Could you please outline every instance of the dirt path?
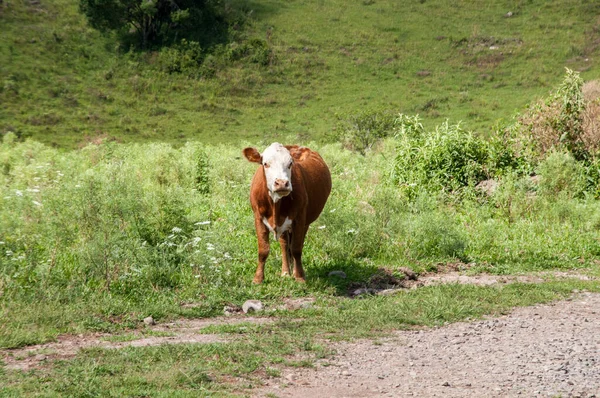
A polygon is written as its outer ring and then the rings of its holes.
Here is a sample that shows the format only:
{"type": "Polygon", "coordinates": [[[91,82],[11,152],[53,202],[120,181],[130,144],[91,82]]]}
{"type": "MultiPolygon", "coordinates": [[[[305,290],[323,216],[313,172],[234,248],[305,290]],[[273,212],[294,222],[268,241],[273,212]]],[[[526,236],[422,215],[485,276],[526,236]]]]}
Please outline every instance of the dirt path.
{"type": "Polygon", "coordinates": [[[600,294],[580,293],[572,299],[548,305],[520,308],[505,316],[471,323],[459,323],[436,329],[396,332],[393,337],[380,342],[365,341],[335,344],[336,359],[318,363],[315,369],[302,369],[284,370],[281,378],[270,380],[265,388],[256,392],[255,396],[275,396],[283,398],[318,397],[336,398],[351,397],[525,397],[539,396],[586,397],[600,396],[600,294]]]}
{"type": "Polygon", "coordinates": [[[42,366],[49,361],[72,358],[82,349],[94,347],[112,349],[131,347],[155,346],[165,344],[204,343],[225,342],[225,338],[219,335],[202,333],[202,329],[214,325],[245,323],[251,323],[256,324],[272,322],[271,318],[262,318],[237,316],[217,318],[184,320],[151,326],[146,330],[129,332],[127,341],[111,341],[111,334],[60,335],[56,342],[34,345],[18,349],[6,350],[0,350],[0,358],[6,365],[6,369],[21,370],[28,370],[42,366]]]}

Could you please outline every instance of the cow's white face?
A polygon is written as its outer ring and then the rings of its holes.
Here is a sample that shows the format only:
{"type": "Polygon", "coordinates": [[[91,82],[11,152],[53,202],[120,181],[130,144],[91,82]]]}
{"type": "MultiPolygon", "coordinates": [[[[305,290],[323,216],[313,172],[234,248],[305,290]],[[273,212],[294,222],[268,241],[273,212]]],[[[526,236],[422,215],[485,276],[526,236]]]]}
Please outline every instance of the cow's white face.
{"type": "Polygon", "coordinates": [[[276,143],[272,143],[262,154],[262,164],[264,168],[267,185],[271,198],[275,202],[288,195],[292,192],[291,176],[293,160],[289,151],[282,144],[276,143]]]}

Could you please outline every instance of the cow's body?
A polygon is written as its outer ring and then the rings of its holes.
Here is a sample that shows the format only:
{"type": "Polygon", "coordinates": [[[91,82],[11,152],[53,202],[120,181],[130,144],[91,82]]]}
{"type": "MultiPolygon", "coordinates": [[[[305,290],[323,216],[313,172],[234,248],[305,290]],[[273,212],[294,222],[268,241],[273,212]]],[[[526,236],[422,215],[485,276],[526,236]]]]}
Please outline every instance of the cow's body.
{"type": "Polygon", "coordinates": [[[261,283],[264,278],[264,265],[270,250],[269,233],[273,232],[280,243],[282,252],[282,275],[290,275],[290,263],[293,263],[293,276],[300,281],[304,281],[304,272],[301,259],[304,242],[309,225],[318,218],[324,207],[331,190],[331,176],[327,166],[319,154],[305,147],[285,146],[276,143],[268,147],[262,155],[253,148],[245,148],[244,154],[248,160],[261,164],[254,176],[251,185],[250,200],[254,214],[258,243],[258,265],[253,283],[261,283]]]}

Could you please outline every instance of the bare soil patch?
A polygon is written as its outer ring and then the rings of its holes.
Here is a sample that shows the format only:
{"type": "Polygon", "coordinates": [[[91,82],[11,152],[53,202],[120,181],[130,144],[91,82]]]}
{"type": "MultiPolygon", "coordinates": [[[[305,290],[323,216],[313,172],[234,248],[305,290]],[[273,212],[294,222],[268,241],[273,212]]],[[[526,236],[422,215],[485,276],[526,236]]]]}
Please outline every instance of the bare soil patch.
{"type": "Polygon", "coordinates": [[[385,268],[381,268],[368,280],[364,283],[351,284],[348,289],[348,295],[356,297],[365,294],[373,294],[388,295],[403,289],[413,289],[421,287],[442,284],[471,284],[481,286],[486,286],[498,284],[521,283],[542,283],[549,280],[574,278],[585,281],[598,279],[592,276],[572,270],[566,271],[547,271],[517,275],[502,275],[484,274],[469,275],[464,272],[470,268],[469,264],[456,263],[440,265],[437,272],[433,272],[420,275],[415,274],[412,270],[403,267],[398,270],[405,275],[397,277],[393,272],[385,268]]]}
{"type": "Polygon", "coordinates": [[[166,344],[205,343],[226,342],[222,336],[214,334],[203,334],[201,330],[209,326],[242,323],[251,323],[258,324],[272,322],[271,318],[243,317],[223,317],[218,318],[183,320],[151,326],[143,330],[136,330],[124,335],[128,341],[109,341],[116,336],[102,333],[79,335],[60,335],[55,342],[29,346],[23,348],[7,350],[0,350],[0,357],[6,365],[6,369],[21,370],[28,370],[44,366],[53,360],[73,358],[81,349],[94,348],[117,349],[129,347],[137,347],[156,346],[166,344]],[[159,332],[157,336],[151,334],[159,332]]]}
{"type": "Polygon", "coordinates": [[[582,293],[567,301],[516,309],[510,315],[469,323],[463,322],[435,329],[396,332],[393,337],[380,341],[361,341],[350,343],[336,343],[331,346],[338,353],[334,359],[320,361],[314,369],[285,369],[281,378],[268,380],[264,388],[256,392],[255,396],[276,396],[281,398],[318,397],[336,398],[349,397],[513,397],[528,396],[596,397],[600,390],[600,315],[600,294],[582,293]]]}

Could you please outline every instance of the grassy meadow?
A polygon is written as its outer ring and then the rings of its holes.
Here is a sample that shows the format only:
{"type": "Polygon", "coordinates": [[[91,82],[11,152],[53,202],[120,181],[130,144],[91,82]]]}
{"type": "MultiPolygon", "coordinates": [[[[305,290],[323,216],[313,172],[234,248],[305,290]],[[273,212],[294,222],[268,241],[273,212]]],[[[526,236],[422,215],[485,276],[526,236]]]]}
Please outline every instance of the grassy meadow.
{"type": "Polygon", "coordinates": [[[17,135],[65,148],[75,148],[101,137],[127,142],[160,141],[181,144],[193,139],[212,144],[280,139],[297,142],[323,141],[339,119],[363,110],[384,109],[399,113],[423,115],[426,125],[431,128],[447,119],[463,122],[465,127],[488,134],[494,125],[507,120],[536,97],[545,94],[560,81],[565,66],[580,71],[586,80],[598,77],[596,32],[598,5],[587,1],[496,1],[458,2],[440,1],[402,2],[387,0],[347,2],[343,1],[254,1],[250,2],[224,1],[224,8],[243,22],[243,30],[230,30],[231,42],[213,50],[206,44],[201,71],[172,72],[171,53],[163,48],[148,52],[133,51],[111,34],[102,35],[87,25],[74,0],[35,1],[17,0],[3,3],[0,13],[3,31],[0,41],[0,104],[0,132],[14,131],[17,135]],[[258,40],[269,52],[264,60],[226,56],[252,40],[258,40]]]}
{"type": "MultiPolygon", "coordinates": [[[[485,287],[452,285],[407,290],[391,297],[348,298],[348,292],[359,287],[376,287],[380,280],[404,277],[400,267],[408,267],[419,273],[452,267],[475,273],[516,274],[547,270],[575,270],[598,277],[600,206],[597,197],[598,166],[592,153],[579,161],[567,143],[544,154],[523,132],[538,130],[521,122],[506,130],[520,133],[500,141],[479,138],[459,126],[445,123],[430,131],[417,116],[397,115],[388,138],[377,141],[362,155],[339,144],[311,144],[329,163],[335,188],[321,217],[311,226],[304,252],[307,284],[279,276],[280,261],[277,244],[273,242],[264,285],[251,285],[256,263],[256,245],[247,187],[256,167],[241,156],[240,147],[226,144],[214,146],[192,141],[178,148],[166,143],[126,144],[106,142],[67,152],[33,141],[18,142],[16,135],[6,134],[0,147],[0,266],[0,346],[5,350],[53,340],[60,334],[113,333],[126,339],[128,331],[142,328],[141,320],[150,314],[160,323],[180,317],[208,317],[222,314],[224,305],[241,305],[246,299],[259,299],[273,309],[286,297],[316,297],[316,306],[305,310],[268,312],[275,324],[210,327],[207,332],[231,334],[240,339],[233,343],[132,348],[121,350],[86,349],[72,360],[55,361],[47,368],[25,372],[4,370],[0,391],[6,395],[85,395],[220,396],[243,395],[267,377],[277,377],[282,366],[310,366],[313,360],[331,355],[325,340],[380,336],[393,329],[442,324],[566,297],[575,289],[600,291],[598,282],[549,278],[543,283],[485,287]],[[498,182],[495,190],[484,192],[475,183],[486,177],[498,182]],[[328,275],[333,269],[346,272],[346,280],[328,275]]],[[[581,89],[582,80],[569,74],[564,81],[574,83],[558,93],[564,97],[547,101],[551,107],[573,99],[564,95],[581,89]]],[[[346,138],[371,132],[348,130],[346,138]]]]}
{"type": "Polygon", "coordinates": [[[242,27],[228,31],[230,41],[202,49],[202,65],[182,63],[194,48],[190,43],[143,52],[125,46],[115,34],[101,34],[89,27],[73,0],[42,2],[16,0],[0,3],[0,76],[0,349],[4,351],[54,340],[64,334],[110,333],[115,340],[127,341],[133,330],[145,331],[142,320],[150,314],[157,322],[222,315],[224,306],[239,306],[248,299],[259,299],[271,310],[288,298],[315,297],[315,306],[295,311],[265,311],[274,323],[213,326],[205,331],[236,337],[235,342],[114,349],[85,349],[69,360],[48,360],[41,368],[27,371],[10,370],[0,362],[0,396],[246,396],[266,378],[279,376],[283,367],[307,366],[329,355],[328,340],[381,337],[395,329],[440,325],[567,297],[575,290],[600,291],[598,281],[548,277],[540,284],[519,283],[495,286],[441,285],[401,291],[392,296],[348,297],[350,291],[404,278],[403,266],[420,274],[450,269],[506,275],[568,269],[600,278],[600,143],[598,66],[595,61],[598,5],[586,1],[524,2],[262,1],[221,3],[242,27]],[[303,144],[319,151],[331,169],[334,188],[322,215],[310,228],[304,251],[307,284],[280,277],[279,244],[272,242],[263,285],[251,285],[258,252],[248,195],[255,167],[240,152],[248,144],[262,149],[273,140],[303,144]],[[346,279],[328,275],[334,270],[344,271],[346,279]]]}

